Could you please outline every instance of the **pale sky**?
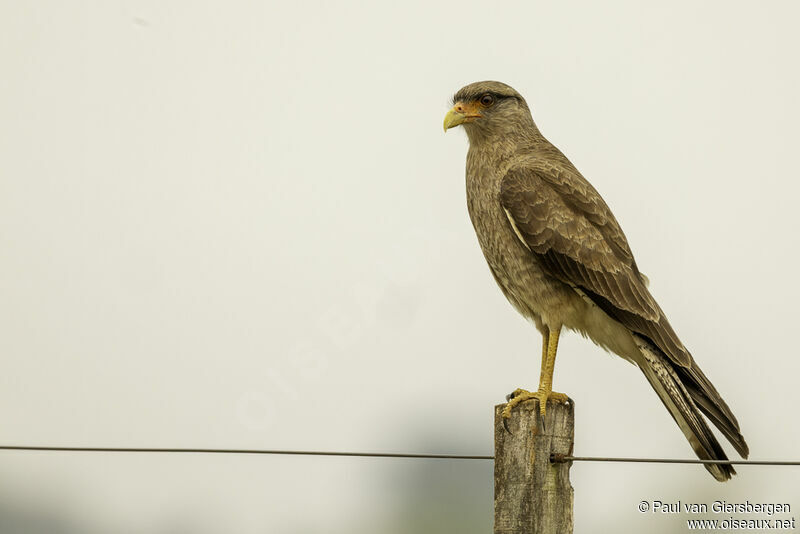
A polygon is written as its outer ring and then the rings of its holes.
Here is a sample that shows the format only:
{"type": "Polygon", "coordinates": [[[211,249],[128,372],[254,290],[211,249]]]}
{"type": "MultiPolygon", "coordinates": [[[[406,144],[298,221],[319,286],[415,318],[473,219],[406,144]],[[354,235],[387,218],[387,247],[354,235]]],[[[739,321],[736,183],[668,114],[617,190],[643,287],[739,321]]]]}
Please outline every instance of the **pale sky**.
{"type": "MultiPolygon", "coordinates": [[[[515,388],[537,386],[540,337],[504,300],[484,262],[466,212],[464,179],[467,138],[459,129],[442,134],[441,122],[452,94],[466,83],[489,78],[509,83],[526,97],[539,127],[598,189],[619,219],[652,290],[679,335],[737,415],[754,459],[800,459],[796,344],[798,244],[796,151],[800,141],[799,6],[794,2],[323,2],[53,1],[0,3],[0,444],[297,449],[492,454],[492,408],[515,388]]],[[[0,532],[85,533],[490,533],[493,481],[489,462],[0,452],[0,532]]],[[[640,500],[789,502],[800,511],[799,469],[742,467],[734,481],[720,485],[699,466],[577,464],[572,468],[577,532],[683,532],[682,516],[644,516],[635,509],[640,500]]],[[[554,386],[576,400],[576,454],[691,458],[693,452],[639,371],[572,333],[562,336],[554,386]]]]}

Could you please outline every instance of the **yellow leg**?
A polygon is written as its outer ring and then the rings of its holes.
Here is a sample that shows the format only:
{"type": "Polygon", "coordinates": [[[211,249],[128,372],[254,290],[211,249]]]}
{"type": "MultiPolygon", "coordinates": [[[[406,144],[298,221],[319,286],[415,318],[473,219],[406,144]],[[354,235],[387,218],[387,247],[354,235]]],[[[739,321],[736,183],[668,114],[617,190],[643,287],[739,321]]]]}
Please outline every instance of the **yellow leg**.
{"type": "Polygon", "coordinates": [[[542,344],[541,366],[540,375],[540,383],[547,370],[547,359],[548,352],[550,333],[549,328],[545,326],[545,332],[542,336],[543,343],[542,344]]]}
{"type": "Polygon", "coordinates": [[[548,329],[543,336],[542,361],[539,387],[536,393],[521,389],[516,389],[502,413],[504,419],[510,418],[513,408],[525,401],[535,399],[539,401],[540,414],[543,423],[546,413],[547,400],[565,403],[570,399],[565,394],[552,391],[552,383],[559,337],[561,329],[548,329]]]}

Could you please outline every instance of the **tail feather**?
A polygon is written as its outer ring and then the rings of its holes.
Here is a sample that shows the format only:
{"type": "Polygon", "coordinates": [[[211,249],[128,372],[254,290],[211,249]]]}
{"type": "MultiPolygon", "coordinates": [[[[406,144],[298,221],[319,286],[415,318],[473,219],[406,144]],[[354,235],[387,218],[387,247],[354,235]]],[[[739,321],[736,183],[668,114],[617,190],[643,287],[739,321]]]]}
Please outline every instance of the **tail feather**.
{"type": "MultiPolygon", "coordinates": [[[[702,416],[701,412],[706,414],[710,419],[726,436],[740,453],[746,456],[747,446],[739,431],[738,424],[727,406],[699,368],[680,368],[667,359],[663,352],[646,338],[636,335],[636,340],[644,359],[639,366],[665,406],[684,434],[698,457],[705,460],[728,460],[727,456],[702,416]]],[[[719,464],[705,464],[706,469],[719,481],[729,480],[736,472],[731,465],[719,464]]]]}
{"type": "Polygon", "coordinates": [[[694,361],[690,369],[679,367],[675,369],[682,382],[699,408],[725,436],[742,457],[747,458],[749,454],[749,448],[740,431],[739,423],[725,402],[715,388],[694,361]]]}

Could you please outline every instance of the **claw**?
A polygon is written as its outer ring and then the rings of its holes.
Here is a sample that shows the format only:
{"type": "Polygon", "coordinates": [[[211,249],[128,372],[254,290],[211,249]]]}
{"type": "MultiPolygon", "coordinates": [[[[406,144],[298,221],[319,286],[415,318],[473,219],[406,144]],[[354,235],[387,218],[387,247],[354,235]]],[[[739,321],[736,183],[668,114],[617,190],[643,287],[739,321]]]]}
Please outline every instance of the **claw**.
{"type": "Polygon", "coordinates": [[[543,432],[546,431],[546,416],[547,400],[548,400],[546,395],[544,398],[540,397],[537,398],[539,406],[541,426],[543,432]]]}
{"type": "Polygon", "coordinates": [[[508,434],[513,434],[509,427],[508,422],[508,418],[503,418],[502,420],[504,428],[508,434]]]}
{"type": "Polygon", "coordinates": [[[512,411],[516,406],[525,401],[533,399],[537,399],[539,406],[541,427],[542,431],[546,431],[546,419],[547,399],[557,402],[566,403],[570,402],[569,397],[562,393],[553,392],[550,390],[539,390],[535,392],[530,392],[522,389],[518,389],[506,396],[507,404],[502,413],[504,429],[511,434],[508,424],[508,419],[512,416],[512,411]]]}

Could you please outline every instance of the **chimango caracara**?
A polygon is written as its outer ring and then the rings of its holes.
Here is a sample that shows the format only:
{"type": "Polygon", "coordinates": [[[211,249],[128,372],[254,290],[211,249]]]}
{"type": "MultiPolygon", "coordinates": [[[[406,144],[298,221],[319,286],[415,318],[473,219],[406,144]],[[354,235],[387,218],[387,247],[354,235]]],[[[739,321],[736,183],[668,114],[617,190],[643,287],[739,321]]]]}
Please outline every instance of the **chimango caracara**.
{"type": "MultiPolygon", "coordinates": [[[[454,95],[454,105],[444,118],[444,130],[460,125],[465,129],[470,143],[465,171],[468,209],[478,240],[495,280],[511,304],[524,316],[533,321],[543,337],[541,377],[537,392],[515,391],[502,416],[508,420],[514,407],[522,401],[538,398],[543,424],[547,401],[566,402],[566,395],[552,391],[552,379],[559,336],[563,327],[586,335],[597,344],[638,366],[683,432],[700,459],[727,460],[726,455],[701,414],[709,418],[744,458],[749,452],[734,415],[678,337],[647,287],[648,281],[638,268],[622,229],[603,199],[562,153],[541,135],[522,96],[506,84],[490,81],[469,84],[454,95]]],[[[717,481],[728,480],[736,471],[727,464],[704,464],[717,481]]]]}

